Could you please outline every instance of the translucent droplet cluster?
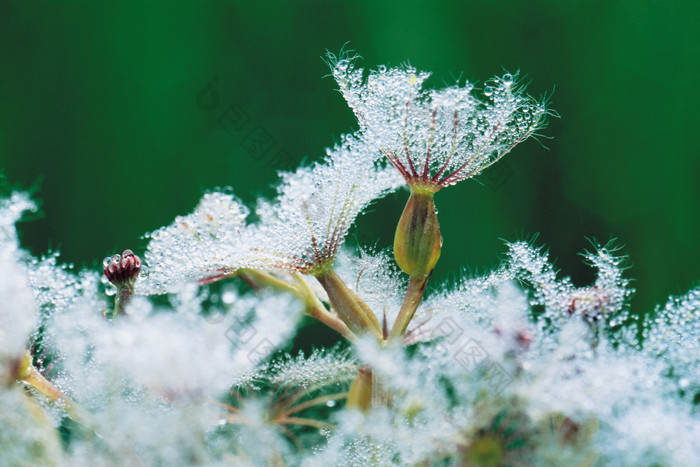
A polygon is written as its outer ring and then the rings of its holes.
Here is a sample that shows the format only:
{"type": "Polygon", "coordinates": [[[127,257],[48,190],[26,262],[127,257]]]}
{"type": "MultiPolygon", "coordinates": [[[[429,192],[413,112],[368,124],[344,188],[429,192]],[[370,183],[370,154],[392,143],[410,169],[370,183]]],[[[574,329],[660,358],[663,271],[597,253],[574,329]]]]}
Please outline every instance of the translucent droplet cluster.
{"type": "Polygon", "coordinates": [[[377,163],[372,156],[371,146],[351,136],[345,136],[341,144],[328,151],[324,160],[309,167],[302,167],[293,172],[281,174],[282,181],[277,189],[278,197],[275,203],[262,203],[257,211],[262,221],[259,225],[252,226],[246,239],[252,249],[250,267],[265,269],[299,271],[309,273],[332,262],[343,244],[348,231],[357,217],[370,203],[401,186],[401,180],[394,171],[377,163]]]}
{"type": "Polygon", "coordinates": [[[576,316],[593,325],[604,327],[608,332],[620,329],[623,323],[627,324],[635,318],[630,316],[626,308],[628,299],[634,291],[629,285],[629,280],[622,275],[625,257],[616,255],[617,248],[610,244],[603,247],[597,245],[596,252],[586,252],[584,256],[587,262],[598,270],[597,279],[592,286],[576,288],[567,277],[557,280],[557,273],[542,248],[535,248],[525,242],[517,242],[509,245],[510,268],[516,278],[531,286],[533,293],[530,305],[543,307],[548,324],[556,327],[569,321],[569,316],[576,316]]]}
{"type": "Polygon", "coordinates": [[[349,56],[333,60],[334,75],[360,121],[361,132],[345,137],[318,162],[281,175],[275,199],[259,200],[254,215],[226,189],[205,194],[193,212],[150,234],[145,257],[149,273],[131,250],[106,258],[103,267],[80,271],[59,262],[58,252],[35,258],[20,247],[14,223],[37,206],[23,193],[0,199],[0,465],[434,465],[700,465],[700,422],[697,409],[700,392],[700,287],[673,298],[647,315],[629,311],[630,281],[625,274],[625,257],[610,243],[582,255],[597,273],[594,283],[579,287],[557,272],[544,249],[523,241],[508,244],[504,261],[492,271],[429,287],[418,303],[389,252],[343,246],[350,227],[369,204],[407,182],[413,191],[421,182],[434,191],[477,173],[541,127],[546,107],[523,93],[516,76],[505,75],[487,82],[479,98],[470,84],[434,91],[423,88],[428,75],[410,67],[380,68],[365,77],[349,56]],[[341,312],[360,311],[387,330],[406,308],[416,312],[401,340],[383,332],[350,333],[341,312]],[[308,339],[307,317],[348,340],[323,347],[308,339]],[[100,284],[100,276],[122,286],[123,312],[108,314],[118,304],[100,284]],[[331,272],[335,289],[320,288],[331,272]],[[136,287],[135,294],[123,294],[124,281],[136,287]]]}
{"type": "MultiPolygon", "coordinates": [[[[391,329],[397,316],[406,287],[406,281],[401,275],[392,258],[386,251],[376,251],[369,247],[356,253],[347,251],[340,255],[337,267],[338,272],[352,290],[359,295],[376,315],[377,320],[382,324],[386,318],[387,328],[391,329]]],[[[421,320],[417,318],[414,323],[421,320]]]]}
{"type": "Polygon", "coordinates": [[[488,80],[480,97],[472,84],[455,85],[439,90],[425,89],[424,84],[430,73],[421,72],[410,66],[377,69],[363,77],[364,70],[356,66],[356,59],[348,55],[334,56],[329,54],[329,61],[340,90],[357,117],[362,135],[372,141],[411,184],[444,187],[474,176],[509,152],[513,147],[536,133],[543,125],[548,112],[544,104],[525,94],[517,75],[506,74],[488,80]]]}
{"type": "Polygon", "coordinates": [[[4,367],[12,364],[11,360],[20,357],[25,349],[25,341],[33,329],[37,318],[37,309],[27,276],[26,269],[21,261],[25,258],[25,254],[20,250],[15,224],[26,211],[36,211],[36,206],[25,193],[13,193],[9,198],[0,200],[0,383],[3,379],[4,367]]]}
{"type": "Polygon", "coordinates": [[[695,287],[684,295],[677,297],[671,297],[664,307],[659,307],[649,316],[644,328],[643,351],[653,357],[660,358],[668,364],[667,369],[677,383],[679,391],[690,400],[700,392],[700,336],[700,287],[695,287]]]}
{"type": "Polygon", "coordinates": [[[137,291],[145,293],[159,293],[176,291],[182,283],[195,281],[215,275],[230,272],[241,266],[246,248],[241,245],[241,234],[246,225],[246,218],[249,213],[248,209],[230,194],[216,191],[205,194],[194,211],[187,216],[178,216],[171,225],[157,230],[147,235],[150,240],[144,258],[149,269],[148,278],[137,282],[137,291]]]}
{"type": "Polygon", "coordinates": [[[278,359],[270,363],[266,370],[270,372],[269,380],[281,388],[296,388],[301,387],[307,390],[319,387],[341,384],[350,382],[354,377],[358,367],[357,363],[348,352],[335,349],[318,349],[306,358],[303,353],[293,358],[289,357],[278,359]]]}

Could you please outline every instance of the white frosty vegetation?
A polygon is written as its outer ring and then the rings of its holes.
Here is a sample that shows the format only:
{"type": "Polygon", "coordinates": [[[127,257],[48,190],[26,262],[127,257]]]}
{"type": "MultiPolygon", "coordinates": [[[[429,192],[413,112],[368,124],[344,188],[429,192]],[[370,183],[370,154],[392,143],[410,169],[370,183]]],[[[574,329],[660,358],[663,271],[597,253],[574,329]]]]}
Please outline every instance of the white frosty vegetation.
{"type": "MultiPolygon", "coordinates": [[[[26,273],[26,268],[19,262],[23,255],[19,248],[15,224],[25,211],[34,211],[36,207],[25,194],[15,193],[0,202],[0,371],[6,374],[14,359],[19,358],[24,352],[27,338],[33,329],[37,318],[37,308],[33,300],[26,273]]],[[[0,377],[0,382],[4,381],[4,377],[0,377]]]]}
{"type": "Polygon", "coordinates": [[[35,206],[24,193],[14,193],[0,200],[0,465],[358,465],[472,465],[477,466],[524,465],[695,466],[700,464],[698,401],[700,394],[700,289],[696,288],[645,315],[629,308],[630,282],[625,273],[625,259],[611,243],[584,253],[584,261],[597,271],[595,282],[581,288],[555,270],[544,249],[523,241],[508,244],[504,261],[494,271],[427,288],[442,245],[432,194],[483,170],[541,127],[548,110],[509,75],[489,80],[479,94],[470,83],[433,91],[424,86],[428,76],[409,67],[381,68],[365,76],[352,58],[332,58],[333,74],[360,122],[360,132],[344,136],[320,161],[280,175],[276,199],[258,201],[253,213],[226,189],[205,194],[193,212],[150,234],[144,262],[130,250],[104,260],[104,285],[95,270],[74,271],[54,253],[36,259],[20,248],[14,223],[35,206]],[[394,251],[343,246],[350,228],[371,203],[406,183],[411,196],[395,234],[394,251]]]}
{"type": "Polygon", "coordinates": [[[377,161],[381,156],[370,144],[351,136],[345,136],[340,144],[330,150],[324,160],[309,167],[301,167],[294,172],[281,174],[281,184],[277,187],[278,197],[274,203],[260,202],[257,213],[263,222],[251,229],[249,241],[252,245],[249,266],[266,269],[311,272],[324,267],[328,261],[333,261],[344,241],[348,231],[359,214],[375,200],[398,188],[402,183],[400,176],[391,168],[386,168],[377,161]]]}
{"type": "Polygon", "coordinates": [[[525,94],[517,75],[508,74],[488,80],[478,96],[472,83],[458,84],[439,90],[426,89],[423,84],[431,75],[409,66],[391,68],[381,67],[364,76],[364,70],[356,65],[356,58],[343,54],[339,58],[329,54],[329,61],[340,90],[357,117],[362,131],[381,151],[407,180],[422,184],[448,186],[477,174],[502,157],[520,142],[535,134],[543,125],[547,110],[544,104],[525,94]]]}
{"type": "Polygon", "coordinates": [[[247,208],[238,201],[230,194],[219,192],[213,192],[204,195],[193,213],[186,216],[178,216],[172,224],[147,235],[150,240],[145,256],[146,264],[150,266],[146,280],[137,282],[140,291],[147,293],[174,292],[184,283],[231,271],[241,265],[243,249],[239,247],[242,230],[246,227],[247,208]]]}

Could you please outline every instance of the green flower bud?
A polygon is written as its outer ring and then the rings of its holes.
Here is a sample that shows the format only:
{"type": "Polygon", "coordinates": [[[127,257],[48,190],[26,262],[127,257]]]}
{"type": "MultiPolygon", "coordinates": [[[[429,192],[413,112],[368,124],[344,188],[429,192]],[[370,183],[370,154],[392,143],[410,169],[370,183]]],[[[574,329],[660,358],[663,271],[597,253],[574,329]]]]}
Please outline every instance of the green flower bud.
{"type": "Polygon", "coordinates": [[[442,243],[442,239],[434,203],[432,192],[412,191],[398,224],[394,241],[394,254],[399,267],[406,273],[412,277],[422,278],[431,272],[439,259],[442,243]]]}

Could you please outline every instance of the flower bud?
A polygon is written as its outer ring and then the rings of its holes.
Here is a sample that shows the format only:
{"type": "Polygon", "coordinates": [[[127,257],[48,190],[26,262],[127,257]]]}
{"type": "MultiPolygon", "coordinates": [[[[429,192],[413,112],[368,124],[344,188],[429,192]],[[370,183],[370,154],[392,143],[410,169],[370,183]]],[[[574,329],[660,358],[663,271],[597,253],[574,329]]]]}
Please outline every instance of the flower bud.
{"type": "Polygon", "coordinates": [[[122,255],[116,255],[105,258],[103,263],[104,267],[104,275],[116,288],[115,307],[110,316],[125,315],[125,309],[135,291],[135,283],[141,272],[142,264],[142,260],[130,250],[125,250],[122,255]]]}
{"type": "Polygon", "coordinates": [[[142,260],[130,250],[125,250],[122,255],[115,255],[110,258],[106,258],[104,262],[104,274],[111,283],[117,286],[124,283],[129,282],[133,283],[138,277],[141,271],[142,260]]]}
{"type": "Polygon", "coordinates": [[[412,192],[397,226],[394,242],[394,254],[399,267],[406,273],[412,277],[421,278],[432,272],[440,256],[442,240],[433,198],[433,193],[412,192]]]}

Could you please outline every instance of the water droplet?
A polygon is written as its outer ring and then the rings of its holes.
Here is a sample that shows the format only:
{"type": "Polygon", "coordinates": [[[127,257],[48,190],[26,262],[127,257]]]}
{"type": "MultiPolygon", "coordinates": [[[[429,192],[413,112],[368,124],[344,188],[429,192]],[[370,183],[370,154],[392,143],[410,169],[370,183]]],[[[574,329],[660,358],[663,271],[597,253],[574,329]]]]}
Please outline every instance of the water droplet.
{"type": "Polygon", "coordinates": [[[379,65],[378,68],[378,72],[383,74],[384,73],[386,72],[386,66],[384,65],[379,65]]]}
{"type": "Polygon", "coordinates": [[[489,86],[486,86],[483,91],[485,96],[487,97],[491,97],[492,96],[494,91],[493,87],[489,86]]]}
{"type": "Polygon", "coordinates": [[[228,304],[232,304],[236,301],[237,297],[237,294],[235,290],[228,289],[230,290],[224,290],[221,296],[223,303],[228,304]]]}
{"type": "Polygon", "coordinates": [[[329,401],[327,401],[326,404],[328,407],[334,407],[336,405],[336,401],[332,400],[329,401]]]}
{"type": "Polygon", "coordinates": [[[502,79],[505,86],[511,86],[513,83],[514,78],[513,77],[510,73],[506,73],[503,77],[502,79]]]}
{"type": "Polygon", "coordinates": [[[690,382],[687,378],[683,378],[679,380],[679,384],[680,388],[684,389],[688,387],[690,383],[690,382]]]}
{"type": "Polygon", "coordinates": [[[102,263],[104,267],[110,266],[109,265],[112,261],[112,257],[108,257],[110,256],[106,257],[105,257],[102,263]]]}
{"type": "Polygon", "coordinates": [[[144,279],[148,277],[150,272],[150,270],[148,266],[144,265],[142,265],[141,270],[139,274],[139,277],[144,279]]]}
{"type": "Polygon", "coordinates": [[[105,290],[105,294],[108,296],[114,296],[116,293],[116,288],[112,287],[109,287],[105,290]]]}

